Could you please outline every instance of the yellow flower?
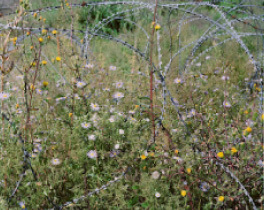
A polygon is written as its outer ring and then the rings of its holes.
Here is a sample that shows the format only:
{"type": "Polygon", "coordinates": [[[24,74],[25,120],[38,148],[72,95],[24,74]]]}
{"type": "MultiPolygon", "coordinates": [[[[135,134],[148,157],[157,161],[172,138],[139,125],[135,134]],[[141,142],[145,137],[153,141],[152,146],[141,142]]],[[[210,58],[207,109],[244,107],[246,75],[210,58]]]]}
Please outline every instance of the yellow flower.
{"type": "Polygon", "coordinates": [[[31,34],[29,30],[26,34],[28,36],[31,34]]]}
{"type": "Polygon", "coordinates": [[[256,89],[256,91],[260,92],[261,90],[261,88],[259,87],[254,88],[256,89]]]}
{"type": "Polygon", "coordinates": [[[190,174],[192,169],[191,168],[187,168],[186,170],[188,174],[190,174]]]}
{"type": "Polygon", "coordinates": [[[145,155],[141,155],[141,159],[144,160],[147,158],[145,155]]]}
{"type": "Polygon", "coordinates": [[[47,81],[43,81],[43,86],[47,87],[49,83],[47,81]]]}
{"type": "Polygon", "coordinates": [[[249,113],[248,110],[245,110],[244,113],[246,115],[249,113]]]}
{"type": "Polygon", "coordinates": [[[223,202],[225,198],[224,196],[219,196],[218,199],[218,201],[223,202]]]}
{"type": "Polygon", "coordinates": [[[42,20],[42,16],[41,17],[40,15],[39,20],[42,20]]]}
{"type": "Polygon", "coordinates": [[[42,29],[42,34],[45,34],[43,35],[47,34],[47,30],[46,29],[42,29]]]}
{"type": "Polygon", "coordinates": [[[58,57],[56,57],[56,61],[61,61],[61,59],[58,55],[58,57]]]}
{"type": "Polygon", "coordinates": [[[55,31],[54,29],[52,32],[53,35],[56,35],[57,33],[56,29],[55,31]]]}
{"type": "Polygon", "coordinates": [[[158,24],[156,24],[155,29],[156,30],[160,30],[161,28],[162,27],[158,24]]]}
{"type": "Polygon", "coordinates": [[[31,65],[31,66],[35,67],[33,66],[36,66],[36,62],[32,62],[31,65]]]}
{"type": "Polygon", "coordinates": [[[253,132],[252,131],[252,128],[251,127],[247,127],[245,130],[249,133],[253,132]]]}
{"type": "Polygon", "coordinates": [[[135,109],[139,108],[139,105],[135,105],[135,109]]]}
{"type": "Polygon", "coordinates": [[[224,157],[224,153],[222,152],[218,152],[217,155],[219,158],[223,158],[224,157]]]}
{"type": "Polygon", "coordinates": [[[69,3],[66,3],[66,6],[69,6],[69,3]]]}
{"type": "Polygon", "coordinates": [[[16,109],[20,108],[19,107],[19,104],[16,104],[16,109]]]}
{"type": "Polygon", "coordinates": [[[264,120],[264,112],[261,116],[261,119],[264,120]]]}
{"type": "Polygon", "coordinates": [[[31,83],[30,88],[31,90],[35,90],[35,86],[32,84],[31,83]]]}
{"type": "Polygon", "coordinates": [[[175,154],[178,154],[179,152],[176,148],[174,151],[175,154]]]}
{"type": "Polygon", "coordinates": [[[46,18],[44,18],[43,21],[44,23],[46,20],[46,18]]]}
{"type": "Polygon", "coordinates": [[[35,48],[32,46],[31,45],[30,50],[33,50],[35,48]]]}
{"type": "Polygon", "coordinates": [[[73,113],[69,113],[69,117],[72,117],[73,113]]]}
{"type": "Polygon", "coordinates": [[[234,147],[232,147],[231,150],[232,154],[234,154],[238,152],[238,150],[234,147]]]}
{"type": "Polygon", "coordinates": [[[42,63],[44,65],[48,64],[47,63],[47,61],[43,60],[42,63]]]}
{"type": "Polygon", "coordinates": [[[43,38],[41,37],[37,40],[39,40],[39,42],[43,42],[43,38]]]}
{"type": "Polygon", "coordinates": [[[37,17],[37,13],[34,13],[33,17],[34,16],[35,19],[37,17]]]}
{"type": "Polygon", "coordinates": [[[185,190],[181,190],[181,196],[184,197],[186,196],[187,192],[185,190]]]}
{"type": "Polygon", "coordinates": [[[152,157],[154,157],[155,153],[154,152],[150,152],[150,154],[148,154],[152,157]]]}
{"type": "Polygon", "coordinates": [[[155,24],[155,22],[152,22],[151,24],[151,28],[153,28],[155,24]]]}
{"type": "Polygon", "coordinates": [[[146,166],[145,167],[144,165],[143,170],[146,170],[146,166]]]}

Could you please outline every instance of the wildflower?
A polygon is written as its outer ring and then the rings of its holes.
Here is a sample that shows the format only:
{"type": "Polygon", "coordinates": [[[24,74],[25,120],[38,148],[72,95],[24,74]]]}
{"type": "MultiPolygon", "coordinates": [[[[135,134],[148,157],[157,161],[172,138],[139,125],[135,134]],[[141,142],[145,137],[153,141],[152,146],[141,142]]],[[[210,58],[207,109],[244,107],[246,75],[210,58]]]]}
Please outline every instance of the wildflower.
{"type": "Polygon", "coordinates": [[[20,203],[19,201],[19,205],[22,209],[26,209],[25,204],[25,202],[21,201],[20,203]]]}
{"type": "Polygon", "coordinates": [[[220,78],[224,81],[225,81],[229,80],[229,76],[223,76],[220,78]]]}
{"type": "Polygon", "coordinates": [[[69,117],[72,117],[73,113],[69,113],[69,117]]]}
{"type": "Polygon", "coordinates": [[[46,29],[42,29],[42,33],[43,35],[47,34],[47,30],[46,29]]]}
{"type": "Polygon", "coordinates": [[[181,196],[184,197],[186,196],[187,192],[185,190],[181,190],[181,196]]]}
{"type": "Polygon", "coordinates": [[[94,141],[95,141],[96,137],[96,136],[92,134],[93,135],[89,135],[88,138],[89,140],[94,141]]]}
{"type": "Polygon", "coordinates": [[[119,134],[122,135],[124,134],[124,130],[123,129],[119,129],[119,134]]]}
{"type": "Polygon", "coordinates": [[[161,28],[160,24],[156,24],[155,26],[155,30],[160,30],[161,28]]]}
{"type": "Polygon", "coordinates": [[[119,144],[115,144],[114,148],[117,149],[119,149],[120,145],[119,144]]]}
{"type": "Polygon", "coordinates": [[[56,61],[61,61],[61,57],[57,56],[56,59],[56,61]]]}
{"type": "Polygon", "coordinates": [[[42,63],[44,65],[48,64],[47,63],[47,61],[43,60],[42,63]]]}
{"type": "Polygon", "coordinates": [[[59,165],[61,162],[59,159],[55,158],[54,157],[51,161],[52,165],[59,165]]]}
{"type": "Polygon", "coordinates": [[[264,167],[264,161],[260,160],[259,160],[257,164],[259,165],[257,166],[264,167]]]}
{"type": "Polygon", "coordinates": [[[38,39],[40,43],[43,42],[43,38],[41,37],[38,39]]]}
{"type": "Polygon", "coordinates": [[[110,157],[112,158],[117,156],[120,152],[119,150],[114,150],[110,152],[110,157]]]}
{"type": "Polygon", "coordinates": [[[174,83],[178,84],[183,82],[182,81],[180,78],[176,78],[175,80],[174,78],[174,83]]]}
{"type": "Polygon", "coordinates": [[[143,154],[142,156],[141,154],[141,160],[145,160],[147,157],[147,156],[143,154]]]}
{"type": "Polygon", "coordinates": [[[249,113],[248,110],[245,110],[244,113],[246,115],[249,113]]]}
{"type": "Polygon", "coordinates": [[[31,66],[35,67],[36,66],[36,62],[32,62],[31,65],[31,66]]]}
{"type": "Polygon", "coordinates": [[[10,96],[10,94],[3,92],[1,93],[0,94],[0,100],[5,100],[9,98],[10,96]]]}
{"type": "Polygon", "coordinates": [[[251,133],[252,132],[252,128],[250,127],[248,127],[244,130],[248,133],[251,133]]]}
{"type": "Polygon", "coordinates": [[[200,188],[203,192],[207,192],[210,188],[209,184],[207,182],[203,182],[200,184],[200,188]]]}
{"type": "Polygon", "coordinates": [[[56,35],[57,33],[56,29],[55,31],[54,29],[52,32],[53,35],[56,35]]]}
{"type": "Polygon", "coordinates": [[[81,123],[81,126],[86,129],[91,127],[91,124],[86,122],[82,122],[84,123],[81,123]]]}
{"type": "Polygon", "coordinates": [[[222,152],[218,152],[217,155],[219,158],[223,158],[224,157],[224,153],[222,152]]]}
{"type": "Polygon", "coordinates": [[[78,88],[83,88],[86,84],[86,83],[82,81],[78,81],[76,85],[78,88]]]}
{"type": "Polygon", "coordinates": [[[42,95],[42,90],[40,89],[36,89],[37,94],[42,95]]]}
{"type": "Polygon", "coordinates": [[[33,15],[35,19],[37,17],[37,13],[35,13],[33,15]]]}
{"type": "Polygon", "coordinates": [[[158,179],[160,177],[160,173],[158,171],[154,171],[152,174],[152,178],[154,179],[158,179]]]}
{"type": "Polygon", "coordinates": [[[90,106],[93,111],[99,111],[100,109],[99,105],[95,103],[96,104],[92,103],[91,104],[90,106]]]}
{"type": "Polygon", "coordinates": [[[238,152],[238,150],[234,147],[231,148],[231,153],[234,154],[238,152]]]}
{"type": "Polygon", "coordinates": [[[28,36],[32,33],[29,31],[25,34],[28,36]]]}
{"type": "Polygon", "coordinates": [[[152,157],[154,157],[155,153],[154,152],[150,152],[149,155],[152,157]]]}
{"type": "Polygon", "coordinates": [[[190,174],[192,169],[191,168],[187,168],[186,170],[188,174],[190,174]]]}
{"type": "Polygon", "coordinates": [[[87,154],[88,157],[92,159],[98,158],[96,157],[98,156],[96,151],[94,150],[90,150],[87,154]]]}
{"type": "Polygon", "coordinates": [[[46,87],[47,87],[49,83],[47,81],[43,81],[43,86],[46,87]]]}
{"type": "Polygon", "coordinates": [[[125,97],[124,96],[124,94],[120,92],[116,92],[115,94],[114,92],[113,98],[118,99],[125,97]]]}
{"type": "Polygon", "coordinates": [[[35,87],[32,83],[30,86],[30,90],[35,90],[35,87]]]}
{"type": "Polygon", "coordinates": [[[109,120],[111,123],[115,122],[115,116],[112,115],[109,119],[109,120]]]}
{"type": "Polygon", "coordinates": [[[231,103],[227,101],[224,101],[223,104],[223,106],[228,108],[231,107],[231,103]]]}
{"type": "Polygon", "coordinates": [[[261,116],[261,119],[264,120],[264,112],[261,116]]]}
{"type": "Polygon", "coordinates": [[[115,66],[111,66],[110,65],[109,70],[114,71],[116,71],[117,67],[115,66]]]}
{"type": "Polygon", "coordinates": [[[91,63],[87,64],[86,63],[85,68],[86,68],[90,69],[94,67],[94,64],[89,64],[91,63]]]}
{"type": "Polygon", "coordinates": [[[116,88],[122,88],[123,86],[123,82],[116,82],[115,84],[116,88]]]}
{"type": "Polygon", "coordinates": [[[157,193],[156,191],[155,196],[157,198],[161,197],[161,195],[158,191],[157,193]]]}
{"type": "Polygon", "coordinates": [[[16,109],[20,108],[19,107],[19,104],[16,104],[16,109]]]}
{"type": "Polygon", "coordinates": [[[218,201],[223,202],[225,198],[224,196],[219,196],[218,199],[218,201]]]}
{"type": "Polygon", "coordinates": [[[30,50],[33,50],[35,48],[32,46],[30,46],[30,50]]]}

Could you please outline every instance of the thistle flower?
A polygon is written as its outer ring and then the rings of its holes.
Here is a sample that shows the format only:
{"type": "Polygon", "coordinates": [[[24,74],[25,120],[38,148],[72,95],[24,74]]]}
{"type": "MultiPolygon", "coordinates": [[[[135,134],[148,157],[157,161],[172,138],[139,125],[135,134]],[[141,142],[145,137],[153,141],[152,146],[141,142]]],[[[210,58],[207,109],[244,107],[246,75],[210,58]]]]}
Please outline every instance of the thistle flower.
{"type": "Polygon", "coordinates": [[[96,157],[98,156],[96,150],[90,150],[87,154],[88,157],[92,159],[98,158],[96,157]]]}

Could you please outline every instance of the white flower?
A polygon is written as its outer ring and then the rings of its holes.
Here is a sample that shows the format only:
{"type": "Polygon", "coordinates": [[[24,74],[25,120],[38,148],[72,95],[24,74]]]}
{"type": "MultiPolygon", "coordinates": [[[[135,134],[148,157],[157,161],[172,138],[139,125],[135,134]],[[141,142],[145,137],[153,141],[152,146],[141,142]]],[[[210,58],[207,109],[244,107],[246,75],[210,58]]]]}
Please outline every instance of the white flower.
{"type": "Polygon", "coordinates": [[[89,140],[94,141],[96,138],[96,136],[92,134],[93,135],[89,135],[88,138],[89,140]]]}
{"type": "Polygon", "coordinates": [[[161,195],[158,191],[157,193],[156,191],[155,196],[157,198],[161,197],[161,195]]]}
{"type": "Polygon", "coordinates": [[[124,130],[123,129],[119,129],[119,134],[122,135],[124,134],[124,130]]]}
{"type": "Polygon", "coordinates": [[[88,63],[90,64],[86,64],[85,67],[86,68],[90,69],[94,67],[94,64],[88,63]]]}
{"type": "Polygon", "coordinates": [[[227,101],[224,101],[223,104],[223,106],[228,108],[231,107],[231,103],[227,101]]]}
{"type": "Polygon", "coordinates": [[[199,67],[201,66],[201,63],[197,63],[196,66],[199,67]]]}
{"type": "Polygon", "coordinates": [[[114,148],[117,150],[119,149],[120,145],[119,144],[115,144],[114,148]]]}
{"type": "Polygon", "coordinates": [[[37,94],[42,95],[42,90],[40,89],[36,89],[37,94]]]}
{"type": "Polygon", "coordinates": [[[229,76],[222,76],[221,79],[225,81],[229,80],[229,76]]]}
{"type": "Polygon", "coordinates": [[[158,179],[160,177],[160,173],[158,171],[154,171],[152,174],[152,178],[154,179],[158,179]]]}
{"type": "Polygon", "coordinates": [[[51,161],[52,165],[59,165],[61,162],[59,159],[55,158],[54,157],[51,161]]]}
{"type": "Polygon", "coordinates": [[[110,65],[109,70],[114,71],[117,69],[116,66],[111,66],[110,65]]]}
{"type": "Polygon", "coordinates": [[[56,102],[63,101],[67,99],[67,97],[59,97],[61,98],[57,98],[56,101],[56,102]]]}
{"type": "Polygon", "coordinates": [[[124,94],[120,92],[116,92],[115,94],[114,92],[113,98],[118,99],[125,97],[124,96],[124,94]]]}
{"type": "Polygon", "coordinates": [[[109,120],[111,123],[115,122],[115,116],[112,115],[109,119],[109,120]]]}
{"type": "Polygon", "coordinates": [[[0,94],[0,100],[4,100],[9,98],[10,96],[10,94],[3,92],[1,93],[0,94]]]}
{"type": "Polygon", "coordinates": [[[86,122],[82,122],[84,123],[81,123],[81,126],[86,129],[92,126],[91,125],[91,124],[86,122]]]}
{"type": "Polygon", "coordinates": [[[78,94],[74,94],[74,98],[76,99],[80,99],[80,98],[78,94]]]}
{"type": "Polygon", "coordinates": [[[116,82],[115,84],[116,88],[122,88],[124,83],[122,82],[116,82]]]}
{"type": "Polygon", "coordinates": [[[178,131],[178,129],[172,129],[171,132],[173,133],[177,133],[178,131]]]}
{"type": "Polygon", "coordinates": [[[129,113],[130,114],[135,114],[135,111],[134,110],[130,110],[129,113]]]}
{"type": "Polygon", "coordinates": [[[87,154],[88,157],[92,159],[98,158],[97,157],[97,152],[94,150],[90,150],[87,154]]]}
{"type": "Polygon", "coordinates": [[[174,83],[178,84],[183,82],[182,81],[180,78],[176,78],[175,80],[174,78],[174,83]]]}
{"type": "Polygon", "coordinates": [[[210,59],[210,56],[206,56],[205,58],[206,60],[210,59]]]}
{"type": "Polygon", "coordinates": [[[95,103],[91,103],[91,105],[90,106],[93,111],[99,111],[100,109],[99,105],[95,103]]]}
{"type": "Polygon", "coordinates": [[[260,160],[259,160],[257,164],[261,167],[264,167],[264,161],[260,160]]]}
{"type": "Polygon", "coordinates": [[[82,81],[78,81],[76,85],[78,88],[81,88],[85,86],[86,84],[86,83],[82,81]]]}
{"type": "Polygon", "coordinates": [[[109,93],[110,89],[111,88],[106,87],[106,88],[101,89],[104,91],[108,91],[109,93]]]}

